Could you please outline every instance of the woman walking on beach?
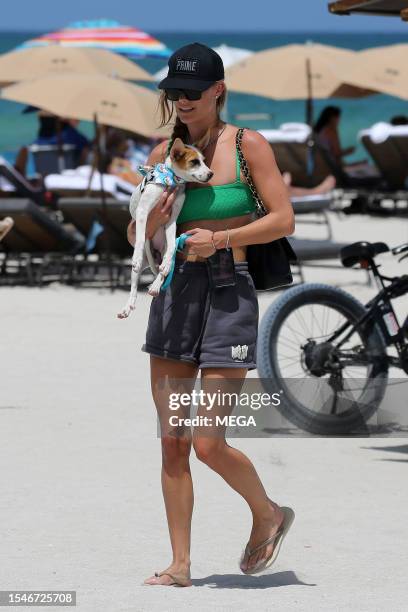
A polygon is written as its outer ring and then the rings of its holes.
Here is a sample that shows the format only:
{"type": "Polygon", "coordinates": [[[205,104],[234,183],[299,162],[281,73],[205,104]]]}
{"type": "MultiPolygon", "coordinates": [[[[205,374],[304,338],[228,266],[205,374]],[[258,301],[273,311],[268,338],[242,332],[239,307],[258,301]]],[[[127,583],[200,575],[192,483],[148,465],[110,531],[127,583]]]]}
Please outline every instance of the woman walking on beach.
{"type": "MultiPolygon", "coordinates": [[[[240,562],[243,573],[258,573],[274,562],[282,541],[294,518],[293,509],[281,507],[269,498],[251,461],[240,451],[227,444],[224,430],[218,435],[207,435],[204,427],[195,427],[192,435],[189,427],[171,427],[169,423],[169,396],[169,388],[164,383],[170,379],[180,381],[184,391],[192,391],[199,370],[201,370],[201,389],[205,392],[216,387],[225,391],[240,389],[248,370],[256,368],[256,346],[258,323],[258,305],[256,291],[246,262],[246,245],[268,242],[294,232],[294,216],[288,193],[268,142],[257,132],[245,129],[242,135],[242,150],[254,182],[268,214],[254,221],[255,202],[241,172],[236,127],[221,121],[220,114],[226,95],[222,59],[213,49],[195,42],[176,51],[170,59],[168,76],[158,85],[162,92],[160,102],[163,124],[168,124],[175,110],[176,120],[171,139],[154,147],[147,163],[151,165],[164,161],[177,137],[187,144],[198,143],[213,176],[205,186],[187,185],[184,206],[177,220],[177,234],[190,233],[184,252],[178,252],[171,285],[152,300],[143,351],[150,353],[151,386],[161,428],[162,462],[162,486],[173,555],[173,559],[166,568],[145,580],[144,585],[190,586],[190,539],[193,504],[193,488],[189,459],[192,444],[198,458],[214,470],[247,501],[252,515],[252,530],[240,562]],[[213,285],[207,267],[207,258],[232,253],[235,283],[221,288],[213,285]]],[[[165,224],[175,195],[167,192],[149,215],[146,234],[151,238],[161,224],[165,224]]],[[[128,235],[130,242],[134,242],[134,224],[129,224],[128,235]]],[[[199,405],[197,415],[208,415],[207,407],[199,405]]],[[[190,407],[183,414],[188,416],[190,407]]]]}

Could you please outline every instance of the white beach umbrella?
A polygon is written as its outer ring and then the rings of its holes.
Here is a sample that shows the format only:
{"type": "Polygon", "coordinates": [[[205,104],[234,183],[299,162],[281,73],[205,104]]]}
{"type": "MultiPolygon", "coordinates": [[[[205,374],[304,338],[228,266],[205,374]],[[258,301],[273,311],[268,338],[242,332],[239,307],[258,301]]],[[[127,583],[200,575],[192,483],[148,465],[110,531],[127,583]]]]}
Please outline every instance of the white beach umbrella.
{"type": "MultiPolygon", "coordinates": [[[[249,57],[254,52],[246,49],[232,47],[225,44],[221,44],[220,46],[212,48],[221,56],[225,69],[240,61],[249,57]]],[[[156,73],[153,76],[155,80],[159,81],[163,79],[167,76],[168,67],[166,66],[160,70],[156,73]]]]}

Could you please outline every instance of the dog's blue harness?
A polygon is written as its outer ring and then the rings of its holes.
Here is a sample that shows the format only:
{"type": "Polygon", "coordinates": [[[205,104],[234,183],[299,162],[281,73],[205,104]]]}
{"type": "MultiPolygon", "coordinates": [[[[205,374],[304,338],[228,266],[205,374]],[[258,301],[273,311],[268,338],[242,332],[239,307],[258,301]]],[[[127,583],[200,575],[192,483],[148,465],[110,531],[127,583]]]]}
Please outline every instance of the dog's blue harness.
{"type": "Polygon", "coordinates": [[[162,184],[160,185],[175,187],[186,182],[185,180],[177,176],[171,168],[162,163],[158,163],[153,166],[148,166],[142,165],[138,166],[138,170],[144,177],[140,187],[141,194],[143,192],[147,183],[162,184]]]}
{"type": "Polygon", "coordinates": [[[169,272],[164,282],[160,288],[164,291],[170,285],[174,272],[176,256],[176,251],[182,251],[184,247],[187,238],[191,235],[183,232],[181,235],[176,238],[175,248],[173,253],[171,265],[169,272]]]}

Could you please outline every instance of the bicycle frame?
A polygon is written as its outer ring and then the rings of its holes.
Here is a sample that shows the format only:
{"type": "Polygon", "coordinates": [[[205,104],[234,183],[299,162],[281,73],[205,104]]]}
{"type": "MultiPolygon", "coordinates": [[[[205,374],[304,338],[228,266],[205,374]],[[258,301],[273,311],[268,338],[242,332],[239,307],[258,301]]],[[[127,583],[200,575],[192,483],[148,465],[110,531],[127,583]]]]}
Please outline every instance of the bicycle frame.
{"type": "MultiPolygon", "coordinates": [[[[392,299],[408,293],[408,275],[403,275],[399,277],[389,277],[380,274],[378,267],[373,259],[363,261],[362,266],[370,269],[376,281],[377,285],[381,287],[379,293],[365,304],[367,311],[357,322],[353,324],[346,322],[337,329],[327,340],[331,342],[337,339],[346,330],[350,328],[348,332],[345,336],[335,347],[340,348],[351,336],[360,327],[367,323],[376,324],[380,327],[386,346],[395,345],[399,357],[396,357],[386,354],[387,364],[402,369],[402,355],[408,344],[404,336],[405,332],[404,327],[401,327],[392,305],[392,299]],[[385,285],[384,281],[389,281],[390,285],[385,285]],[[383,319],[388,316],[387,323],[383,319]]],[[[355,364],[355,353],[353,355],[355,364]]]]}

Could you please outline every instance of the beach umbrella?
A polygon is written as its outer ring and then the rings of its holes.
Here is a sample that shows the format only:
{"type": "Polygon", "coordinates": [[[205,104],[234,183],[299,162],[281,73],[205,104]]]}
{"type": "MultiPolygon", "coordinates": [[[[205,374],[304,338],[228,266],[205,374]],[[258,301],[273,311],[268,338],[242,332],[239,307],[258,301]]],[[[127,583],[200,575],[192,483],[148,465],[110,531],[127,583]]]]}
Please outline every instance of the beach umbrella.
{"type": "Polygon", "coordinates": [[[221,57],[223,61],[224,67],[227,68],[231,66],[237,62],[242,60],[254,54],[254,52],[250,50],[241,48],[233,47],[222,43],[219,47],[214,47],[214,49],[221,57]]]}
{"type": "MultiPolygon", "coordinates": [[[[221,56],[225,69],[231,66],[237,62],[247,58],[255,52],[246,49],[238,48],[229,46],[225,44],[221,44],[220,46],[212,48],[221,56]]],[[[168,67],[166,66],[154,74],[154,78],[157,82],[163,79],[167,76],[168,67]]]]}
{"type": "Polygon", "coordinates": [[[311,126],[313,117],[313,99],[318,98],[341,97],[358,97],[374,93],[357,86],[344,83],[338,73],[338,67],[355,56],[357,52],[346,49],[308,42],[302,45],[295,44],[269,49],[255,53],[250,57],[235,64],[226,71],[226,82],[229,90],[278,99],[307,99],[306,112],[306,122],[311,126]]]}
{"type": "Polygon", "coordinates": [[[408,100],[408,44],[397,44],[389,46],[378,47],[358,52],[356,58],[347,65],[341,67],[342,78],[352,85],[358,83],[367,88],[370,88],[376,91],[408,100]]]}
{"type": "Polygon", "coordinates": [[[35,80],[25,81],[10,86],[1,90],[1,98],[19,102],[41,108],[58,116],[83,120],[93,121],[96,113],[99,123],[131,131],[149,137],[156,135],[160,135],[156,127],[158,120],[155,115],[158,97],[156,93],[144,87],[118,79],[100,75],[64,73],[66,74],[50,75],[35,80]]]}
{"type": "MultiPolygon", "coordinates": [[[[160,135],[156,127],[155,111],[157,106],[158,97],[156,93],[144,87],[122,80],[100,75],[64,73],[21,82],[10,86],[2,90],[0,97],[6,99],[31,105],[45,110],[58,116],[93,121],[95,126],[95,152],[92,171],[89,180],[90,185],[94,171],[98,168],[100,172],[102,212],[101,223],[96,219],[92,227],[93,232],[109,225],[109,218],[106,202],[106,193],[104,189],[102,161],[104,150],[101,126],[112,126],[147,136],[160,135]]],[[[106,253],[111,284],[113,279],[111,246],[107,237],[106,253]]]]}
{"type": "Polygon", "coordinates": [[[329,11],[335,14],[342,15],[347,15],[353,13],[358,13],[368,15],[400,16],[404,20],[408,21],[408,0],[340,0],[338,1],[329,3],[329,11]]]}
{"type": "Polygon", "coordinates": [[[37,38],[31,39],[23,43],[22,47],[40,47],[52,45],[60,45],[66,47],[97,47],[106,49],[134,58],[150,57],[167,58],[172,52],[163,43],[142,30],[129,26],[122,25],[116,21],[108,20],[97,20],[95,21],[82,21],[73,23],[61,30],[43,35],[37,38]]]}
{"type": "Polygon", "coordinates": [[[39,78],[49,74],[70,73],[87,73],[118,77],[124,79],[154,81],[153,77],[149,73],[126,58],[105,49],[89,48],[68,48],[57,46],[50,46],[46,47],[28,48],[6,53],[0,56],[0,87],[11,83],[28,79],[39,78]]]}

